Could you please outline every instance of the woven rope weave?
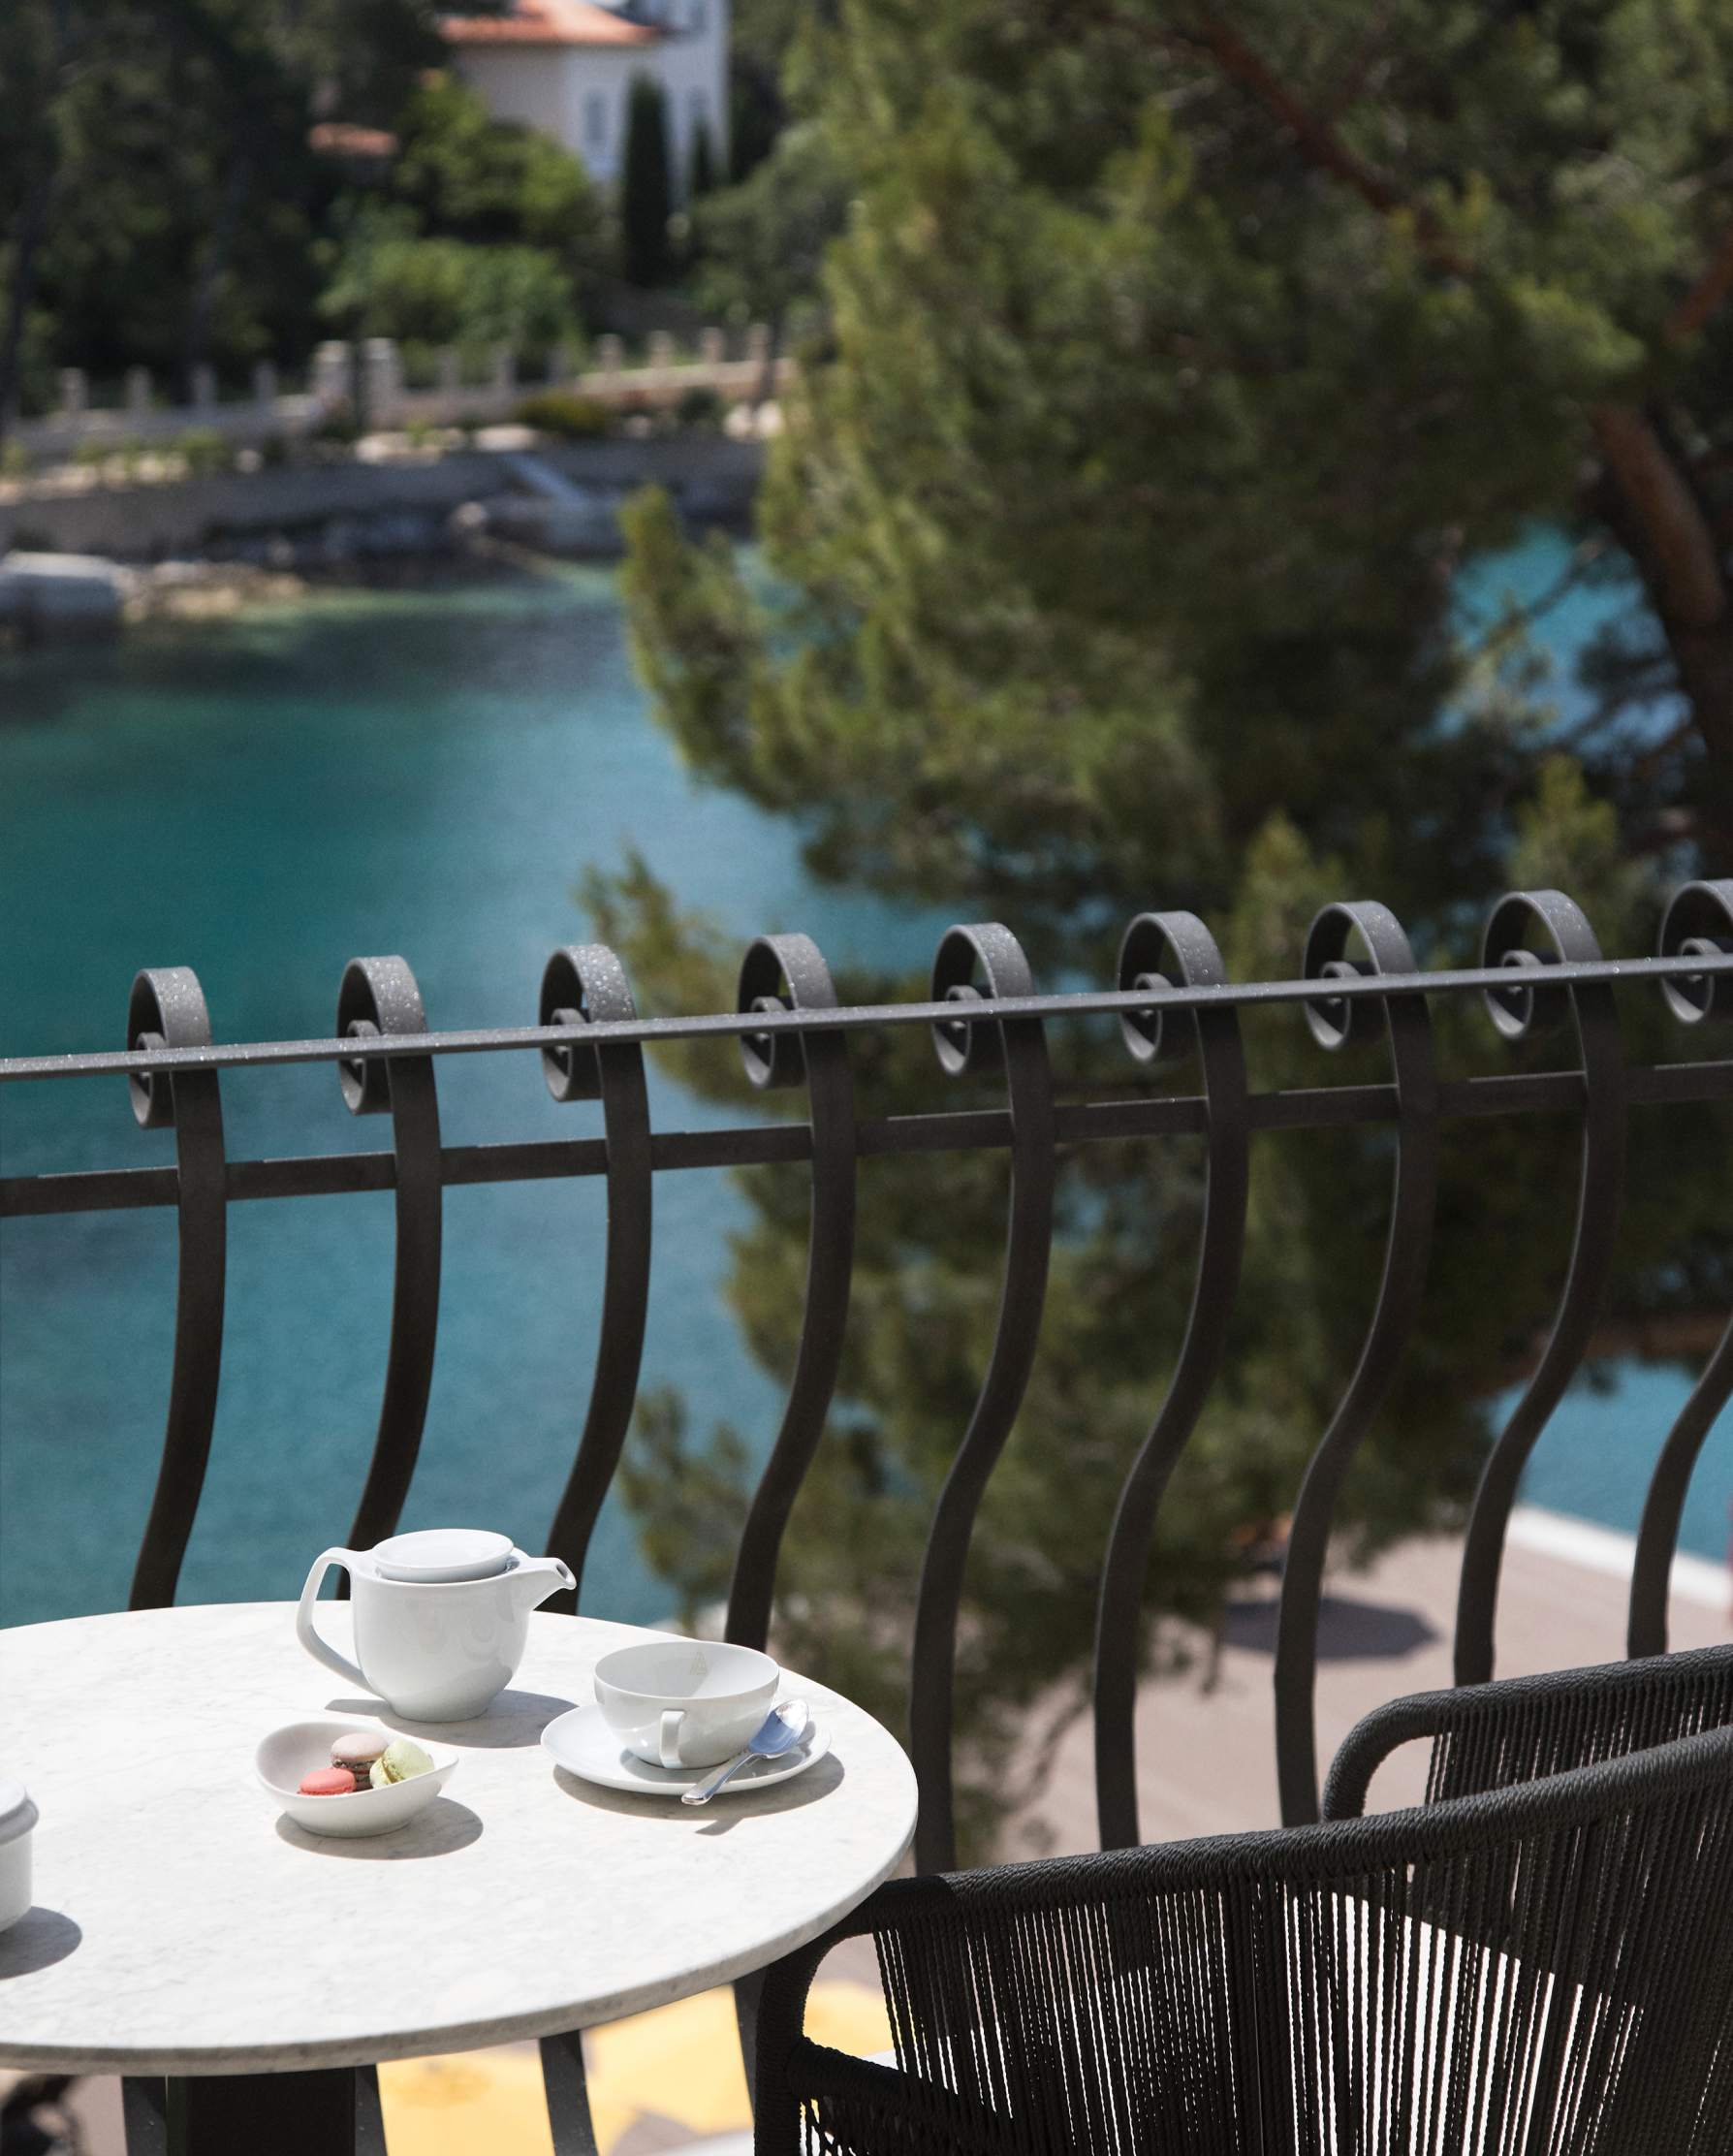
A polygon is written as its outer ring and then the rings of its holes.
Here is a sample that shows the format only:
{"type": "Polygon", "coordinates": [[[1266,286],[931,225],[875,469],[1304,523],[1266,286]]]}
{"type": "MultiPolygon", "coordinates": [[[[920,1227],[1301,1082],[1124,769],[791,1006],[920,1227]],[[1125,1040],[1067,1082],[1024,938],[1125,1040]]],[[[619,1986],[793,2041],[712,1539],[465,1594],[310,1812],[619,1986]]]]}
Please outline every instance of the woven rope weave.
{"type": "Polygon", "coordinates": [[[768,1980],[760,2018],[758,2147],[767,2155],[887,2156],[939,2149],[986,2156],[1725,2156],[1733,2147],[1733,1728],[1635,1749],[1646,1717],[1714,1716],[1718,1670],[1680,1674],[1667,1703],[1641,1706],[1635,1680],[1610,1709],[1606,1688],[1531,1685],[1509,1705],[1502,1738],[1477,1751],[1498,1703],[1470,1700],[1436,1779],[1497,1779],[1580,1741],[1622,1756],[1380,1817],[897,1883],[768,1980]],[[897,2049],[895,2070],[826,2051],[799,2034],[806,1983],[836,1938],[874,1936],[897,2049]]]}

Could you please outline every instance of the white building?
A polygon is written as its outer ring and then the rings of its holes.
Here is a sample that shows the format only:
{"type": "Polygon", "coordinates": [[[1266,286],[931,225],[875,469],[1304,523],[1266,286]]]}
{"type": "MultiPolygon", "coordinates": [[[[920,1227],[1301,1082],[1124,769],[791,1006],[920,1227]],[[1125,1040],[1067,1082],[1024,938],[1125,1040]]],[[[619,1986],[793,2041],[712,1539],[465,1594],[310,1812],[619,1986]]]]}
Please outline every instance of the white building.
{"type": "Polygon", "coordinates": [[[638,74],[655,79],[664,90],[670,130],[671,176],[677,200],[684,195],[698,131],[707,129],[719,176],[727,162],[729,0],[517,0],[511,12],[497,16],[451,16],[440,24],[457,69],[496,116],[536,127],[577,154],[599,181],[616,180],[623,161],[630,84],[638,74]]]}

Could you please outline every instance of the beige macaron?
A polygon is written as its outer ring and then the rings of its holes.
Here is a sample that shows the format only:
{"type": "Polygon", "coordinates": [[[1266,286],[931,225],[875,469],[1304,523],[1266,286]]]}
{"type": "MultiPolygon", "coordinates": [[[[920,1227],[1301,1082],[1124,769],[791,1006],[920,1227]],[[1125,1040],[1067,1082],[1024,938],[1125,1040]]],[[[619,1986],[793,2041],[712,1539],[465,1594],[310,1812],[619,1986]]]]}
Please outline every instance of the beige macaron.
{"type": "Polygon", "coordinates": [[[391,1740],[386,1734],[367,1731],[355,1731],[341,1736],[332,1743],[331,1754],[332,1765],[347,1768],[356,1775],[358,1784],[365,1787],[370,1767],[386,1751],[391,1740]]]}

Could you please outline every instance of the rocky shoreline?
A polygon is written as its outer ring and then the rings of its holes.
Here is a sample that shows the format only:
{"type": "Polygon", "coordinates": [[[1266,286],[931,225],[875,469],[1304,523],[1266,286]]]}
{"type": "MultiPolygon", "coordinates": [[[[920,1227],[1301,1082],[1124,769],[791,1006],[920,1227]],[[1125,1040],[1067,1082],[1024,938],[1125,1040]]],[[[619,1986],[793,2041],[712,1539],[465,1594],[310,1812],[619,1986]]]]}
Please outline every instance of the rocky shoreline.
{"type": "Polygon", "coordinates": [[[622,554],[617,509],[633,489],[649,483],[667,488],[690,528],[746,532],[760,468],[760,445],[713,436],[579,444],[508,444],[433,459],[253,473],[66,494],[11,495],[0,503],[0,626],[30,643],[110,634],[137,621],[218,619],[252,604],[281,602],[312,587],[423,586],[443,575],[520,574],[547,559],[614,560],[622,554]]]}

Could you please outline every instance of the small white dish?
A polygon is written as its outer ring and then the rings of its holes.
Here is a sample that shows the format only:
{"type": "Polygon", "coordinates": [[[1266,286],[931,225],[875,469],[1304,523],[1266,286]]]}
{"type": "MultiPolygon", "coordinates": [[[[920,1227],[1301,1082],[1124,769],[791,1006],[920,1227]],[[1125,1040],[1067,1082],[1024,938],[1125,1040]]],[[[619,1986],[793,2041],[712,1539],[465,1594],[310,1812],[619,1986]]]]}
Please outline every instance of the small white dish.
{"type": "Polygon", "coordinates": [[[399,1828],[431,1804],[458,1763],[458,1755],[449,1748],[418,1739],[433,1760],[433,1771],[381,1789],[363,1788],[343,1795],[322,1796],[299,1794],[299,1783],[314,1770],[331,1765],[331,1746],[341,1735],[364,1732],[364,1725],[333,1720],[307,1720],[283,1726],[269,1732],[258,1745],[254,1763],[261,1787],[297,1824],[313,1833],[342,1838],[372,1836],[399,1828]]]}
{"type": "Polygon", "coordinates": [[[21,1782],[0,1777],[0,1932],[20,1920],[32,1906],[32,1834],[39,1814],[21,1782]]]}
{"type": "MultiPolygon", "coordinates": [[[[541,1739],[543,1748],[556,1764],[583,1780],[617,1791],[676,1799],[713,1770],[699,1766],[670,1769],[650,1764],[626,1748],[595,1704],[578,1706],[546,1725],[541,1739]]],[[[825,1727],[814,1722],[798,1747],[778,1758],[754,1760],[741,1768],[714,1801],[719,1804],[734,1796],[759,1791],[803,1772],[830,1753],[830,1738],[825,1727]]]]}

